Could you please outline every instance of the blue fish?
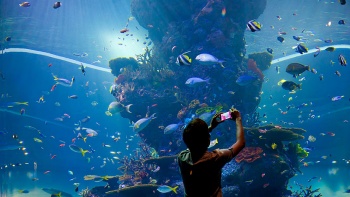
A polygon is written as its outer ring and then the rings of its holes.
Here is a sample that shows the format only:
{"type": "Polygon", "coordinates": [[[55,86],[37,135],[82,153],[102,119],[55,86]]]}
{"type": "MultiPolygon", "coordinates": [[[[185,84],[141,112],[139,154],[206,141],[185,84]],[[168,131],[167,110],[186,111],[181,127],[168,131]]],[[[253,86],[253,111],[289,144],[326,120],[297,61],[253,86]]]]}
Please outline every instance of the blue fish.
{"type": "Polygon", "coordinates": [[[268,51],[271,55],[273,53],[273,49],[269,48],[267,48],[267,53],[268,51]]]}
{"type": "Polygon", "coordinates": [[[245,86],[249,84],[250,84],[258,79],[256,76],[253,76],[245,74],[239,77],[238,78],[236,81],[237,84],[241,86],[245,86]]]}
{"type": "Polygon", "coordinates": [[[339,20],[338,24],[341,25],[345,25],[345,21],[343,20],[339,20]]]}
{"type": "Polygon", "coordinates": [[[279,42],[283,43],[284,42],[284,38],[282,36],[278,36],[277,39],[279,42]]]}
{"type": "Polygon", "coordinates": [[[299,36],[293,36],[293,39],[297,40],[295,41],[300,41],[301,39],[301,37],[299,36]]]}

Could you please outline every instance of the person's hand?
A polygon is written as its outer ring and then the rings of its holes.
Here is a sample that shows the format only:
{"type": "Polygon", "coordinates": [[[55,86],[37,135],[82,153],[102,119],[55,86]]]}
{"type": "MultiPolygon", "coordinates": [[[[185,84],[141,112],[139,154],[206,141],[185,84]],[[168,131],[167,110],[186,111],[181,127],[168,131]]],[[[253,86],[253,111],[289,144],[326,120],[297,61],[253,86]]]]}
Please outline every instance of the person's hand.
{"type": "Polygon", "coordinates": [[[241,117],[240,113],[237,109],[233,108],[230,109],[232,120],[236,120],[236,118],[240,118],[241,117]]]}
{"type": "Polygon", "coordinates": [[[214,115],[211,121],[209,128],[209,132],[211,132],[215,127],[221,123],[220,118],[220,117],[222,113],[218,113],[214,115]]]}

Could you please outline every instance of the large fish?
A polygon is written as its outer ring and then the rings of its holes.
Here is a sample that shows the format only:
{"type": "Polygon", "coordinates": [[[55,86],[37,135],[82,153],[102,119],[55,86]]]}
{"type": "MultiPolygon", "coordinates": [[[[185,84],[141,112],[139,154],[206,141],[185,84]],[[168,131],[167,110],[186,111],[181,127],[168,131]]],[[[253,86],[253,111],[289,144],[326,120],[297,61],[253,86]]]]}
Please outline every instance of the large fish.
{"type": "Polygon", "coordinates": [[[224,68],[223,64],[221,64],[225,61],[221,60],[220,60],[214,56],[210,54],[202,53],[204,54],[201,54],[197,55],[195,59],[202,65],[210,65],[219,64],[224,68]]]}
{"type": "Polygon", "coordinates": [[[291,81],[286,81],[282,83],[282,88],[286,90],[293,91],[295,91],[297,89],[301,89],[301,84],[297,84],[291,81]]]}
{"type": "Polygon", "coordinates": [[[185,83],[186,85],[190,87],[194,87],[202,83],[209,83],[209,78],[205,80],[201,79],[202,78],[193,77],[191,78],[189,78],[185,83]]]}
{"type": "Polygon", "coordinates": [[[129,113],[131,113],[130,108],[133,105],[131,104],[125,106],[119,102],[118,101],[114,101],[110,103],[108,107],[108,111],[106,111],[106,115],[111,116],[114,114],[119,113],[125,110],[129,113]]]}
{"type": "Polygon", "coordinates": [[[155,115],[155,113],[153,114],[149,117],[145,118],[143,118],[139,120],[135,123],[133,125],[133,131],[135,132],[139,132],[145,128],[151,121],[152,120],[156,118],[155,115]]]}
{"type": "Polygon", "coordinates": [[[179,130],[180,125],[182,125],[181,121],[180,123],[176,124],[171,124],[165,127],[164,132],[164,134],[170,134],[174,132],[179,130]]]}
{"type": "Polygon", "coordinates": [[[310,71],[310,66],[306,65],[306,66],[299,63],[292,63],[288,65],[286,69],[286,72],[293,75],[294,79],[295,78],[305,71],[310,71]]]}

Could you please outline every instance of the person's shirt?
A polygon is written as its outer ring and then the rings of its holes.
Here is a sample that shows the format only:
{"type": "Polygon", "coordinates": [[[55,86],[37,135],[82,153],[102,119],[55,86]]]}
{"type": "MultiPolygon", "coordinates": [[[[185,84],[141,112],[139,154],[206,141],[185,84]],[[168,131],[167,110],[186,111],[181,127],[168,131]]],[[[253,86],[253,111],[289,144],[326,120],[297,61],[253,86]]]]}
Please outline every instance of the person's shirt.
{"type": "Polygon", "coordinates": [[[185,196],[188,197],[222,197],[221,184],[221,171],[225,164],[232,160],[234,156],[233,149],[217,149],[211,152],[207,151],[202,156],[198,161],[194,162],[192,160],[191,153],[188,149],[179,153],[178,157],[178,161],[182,178],[183,180],[185,191],[185,196]]]}

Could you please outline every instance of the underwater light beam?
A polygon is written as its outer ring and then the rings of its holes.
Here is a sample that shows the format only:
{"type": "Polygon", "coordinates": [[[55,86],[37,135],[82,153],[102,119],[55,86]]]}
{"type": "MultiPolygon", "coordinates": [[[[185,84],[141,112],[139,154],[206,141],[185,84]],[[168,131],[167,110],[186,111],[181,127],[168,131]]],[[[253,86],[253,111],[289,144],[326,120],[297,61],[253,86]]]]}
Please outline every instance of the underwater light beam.
{"type": "Polygon", "coordinates": [[[4,108],[0,108],[0,112],[3,112],[13,114],[19,116],[27,117],[33,119],[40,121],[45,122],[45,124],[50,124],[61,127],[68,129],[72,129],[68,127],[61,124],[59,124],[54,122],[48,121],[44,119],[32,116],[26,114],[22,114],[22,116],[20,113],[10,110],[4,108]]]}
{"type": "MultiPolygon", "coordinates": [[[[292,59],[303,55],[308,55],[312,54],[318,50],[319,49],[310,49],[312,50],[308,50],[308,52],[303,54],[298,53],[284,57],[273,60],[272,59],[271,65],[282,62],[286,60],[292,59]]],[[[337,49],[341,49],[339,48],[346,49],[350,49],[350,45],[342,44],[338,45],[333,45],[321,47],[320,48],[321,51],[324,50],[329,47],[333,47],[337,49]]]]}
{"type": "Polygon", "coordinates": [[[26,53],[38,55],[49,57],[55,59],[61,60],[66,62],[70,62],[70,63],[79,65],[79,67],[82,63],[84,66],[92,69],[110,73],[112,71],[109,69],[100,67],[90,64],[84,63],[80,61],[75,60],[68,58],[60,56],[45,52],[30,49],[20,48],[7,48],[9,49],[4,49],[1,54],[10,53],[26,53]]]}
{"type": "MultiPolygon", "coordinates": [[[[97,70],[110,73],[111,69],[104,68],[96,66],[91,64],[83,63],[83,62],[64,57],[45,52],[30,49],[22,48],[6,48],[8,49],[3,49],[1,54],[10,53],[26,53],[40,55],[68,62],[79,65],[79,67],[82,62],[86,67],[97,70]]],[[[312,54],[318,50],[319,49],[312,49],[307,52],[303,54],[296,53],[292,55],[290,55],[272,60],[271,65],[285,61],[291,59],[304,55],[308,55],[312,54]]],[[[328,46],[320,47],[320,50],[324,50],[329,47],[333,47],[338,49],[342,48],[343,49],[350,49],[350,45],[342,44],[338,44],[340,45],[332,45],[328,46]]]]}

